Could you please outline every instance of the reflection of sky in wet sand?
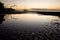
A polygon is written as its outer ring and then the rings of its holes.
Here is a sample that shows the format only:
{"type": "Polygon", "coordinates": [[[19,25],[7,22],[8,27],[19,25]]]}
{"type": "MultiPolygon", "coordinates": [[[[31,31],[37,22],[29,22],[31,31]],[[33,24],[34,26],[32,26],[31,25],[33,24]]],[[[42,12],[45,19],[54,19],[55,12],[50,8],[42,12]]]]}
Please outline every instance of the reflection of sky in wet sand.
{"type": "Polygon", "coordinates": [[[42,29],[44,25],[49,25],[49,23],[53,20],[58,19],[58,17],[56,16],[50,16],[48,15],[49,16],[45,15],[32,14],[14,14],[8,15],[8,13],[5,17],[5,20],[2,24],[2,26],[10,28],[14,29],[13,28],[17,29],[21,30],[19,29],[28,30],[38,30],[42,29]]]}

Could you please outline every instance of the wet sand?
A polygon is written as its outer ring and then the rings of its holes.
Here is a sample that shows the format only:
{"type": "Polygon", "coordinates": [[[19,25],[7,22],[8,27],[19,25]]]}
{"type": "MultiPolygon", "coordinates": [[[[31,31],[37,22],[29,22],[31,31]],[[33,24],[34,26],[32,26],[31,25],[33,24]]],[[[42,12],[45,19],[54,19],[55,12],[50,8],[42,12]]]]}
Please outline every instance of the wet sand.
{"type": "MultiPolygon", "coordinates": [[[[41,17],[40,15],[38,17],[32,15],[32,18],[30,18],[31,16],[30,14],[26,14],[26,15],[25,14],[22,15],[22,14],[16,16],[16,15],[12,15],[12,18],[9,15],[8,18],[5,19],[5,21],[2,22],[2,24],[0,24],[0,40],[60,40],[60,20],[54,20],[49,22],[49,21],[44,21],[44,19],[42,19],[42,17],[44,18],[45,17],[45,19],[47,18],[44,16],[41,17]],[[20,18],[20,17],[23,17],[23,15],[24,15],[25,18],[20,18]],[[17,16],[21,16],[18,18],[17,16]],[[27,17],[29,15],[30,17],[27,17]],[[47,23],[44,23],[44,22],[47,22],[47,23]],[[35,20],[37,18],[37,20],[35,20]],[[23,19],[25,19],[25,21],[23,19]],[[16,24],[15,22],[17,22],[16,24]],[[17,17],[17,20],[16,20],[17,17]],[[29,22],[29,21],[31,21],[29,22]],[[12,24],[12,23],[14,23],[12,24]],[[20,24],[20,23],[22,23],[20,24]],[[44,24],[42,25],[42,24],[44,24]],[[8,26],[8,25],[10,25],[8,26]],[[35,18],[34,18],[35,17],[35,18]],[[26,19],[27,18],[27,19],[26,19]],[[28,18],[29,18],[29,19],[28,18]],[[39,19],[40,18],[40,19],[39,19]],[[20,20],[19,20],[20,19],[20,20]],[[39,19],[39,20],[38,19],[39,19]],[[35,21],[34,21],[35,20],[35,21]],[[22,22],[21,21],[22,21],[22,22]],[[43,22],[43,23],[42,23],[43,22]],[[40,23],[40,24],[39,24],[40,23]],[[23,24],[23,25],[22,24],[23,24]],[[19,27],[18,27],[19,26],[19,27]]],[[[51,19],[51,20],[54,19],[53,17],[52,19],[50,18],[51,16],[48,16],[49,18],[47,20],[50,20],[51,19]]],[[[55,17],[56,18],[56,17],[55,17]]]]}

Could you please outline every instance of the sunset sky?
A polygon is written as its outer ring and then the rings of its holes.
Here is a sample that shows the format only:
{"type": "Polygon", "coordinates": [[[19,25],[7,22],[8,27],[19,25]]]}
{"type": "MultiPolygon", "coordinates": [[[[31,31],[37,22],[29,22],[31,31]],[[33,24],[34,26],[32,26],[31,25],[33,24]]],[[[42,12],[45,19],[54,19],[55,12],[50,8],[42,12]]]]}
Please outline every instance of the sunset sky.
{"type": "Polygon", "coordinates": [[[4,3],[5,5],[5,7],[10,7],[12,5],[17,5],[12,8],[16,9],[23,9],[36,8],[40,8],[53,9],[60,9],[60,0],[0,0],[0,2],[4,3]]]}

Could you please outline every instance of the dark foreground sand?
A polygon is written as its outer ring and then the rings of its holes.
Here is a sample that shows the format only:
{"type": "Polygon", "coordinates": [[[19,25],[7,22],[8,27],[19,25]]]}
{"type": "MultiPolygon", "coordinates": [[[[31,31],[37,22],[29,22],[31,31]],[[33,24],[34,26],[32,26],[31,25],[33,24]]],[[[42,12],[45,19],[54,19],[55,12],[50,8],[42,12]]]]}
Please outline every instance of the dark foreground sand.
{"type": "MultiPolygon", "coordinates": [[[[7,27],[0,27],[0,40],[60,40],[60,25],[58,24],[51,24],[51,26],[47,27],[49,28],[45,27],[41,30],[36,32],[21,31],[16,30],[5,28],[7,27]]],[[[49,25],[44,25],[47,26],[49,25]]]]}

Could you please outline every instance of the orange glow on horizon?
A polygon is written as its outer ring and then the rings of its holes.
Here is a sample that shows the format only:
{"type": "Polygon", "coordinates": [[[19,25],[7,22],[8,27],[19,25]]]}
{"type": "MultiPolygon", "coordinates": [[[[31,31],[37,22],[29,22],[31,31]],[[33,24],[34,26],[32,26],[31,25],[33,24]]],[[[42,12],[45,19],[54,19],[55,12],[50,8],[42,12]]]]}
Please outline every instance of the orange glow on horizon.
{"type": "Polygon", "coordinates": [[[11,8],[15,9],[28,9],[33,8],[46,9],[58,9],[59,11],[60,7],[60,0],[9,0],[11,1],[7,0],[0,0],[3,4],[4,2],[4,4],[6,8],[10,8],[10,6],[15,5],[17,5],[11,8]]]}
{"type": "MultiPolygon", "coordinates": [[[[47,6],[43,7],[38,7],[34,6],[36,7],[30,6],[28,6],[18,5],[14,7],[11,8],[18,10],[21,9],[29,9],[34,8],[45,9],[56,9],[60,10],[60,6],[49,6],[45,7],[47,6]]],[[[7,4],[9,5],[5,5],[6,8],[10,8],[11,5],[7,4]]]]}

